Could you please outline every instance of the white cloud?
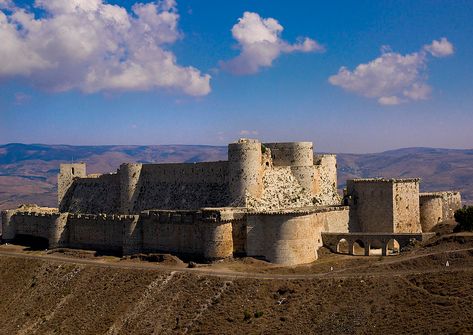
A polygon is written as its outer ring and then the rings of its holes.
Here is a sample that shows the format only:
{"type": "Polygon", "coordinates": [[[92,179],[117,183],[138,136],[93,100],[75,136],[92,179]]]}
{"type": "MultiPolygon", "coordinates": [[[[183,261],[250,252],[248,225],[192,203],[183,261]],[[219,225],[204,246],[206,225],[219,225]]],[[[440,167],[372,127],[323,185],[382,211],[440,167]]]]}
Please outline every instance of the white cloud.
{"type": "Polygon", "coordinates": [[[385,97],[381,97],[378,99],[378,103],[382,105],[397,105],[401,103],[402,101],[401,99],[396,96],[383,96],[385,97]]]}
{"type": "MultiPolygon", "coordinates": [[[[45,11],[47,15],[41,19],[35,18],[33,13],[18,7],[13,7],[10,14],[0,11],[0,78],[25,77],[36,86],[53,91],[62,91],[77,89],[88,93],[100,91],[126,90],[173,89],[195,96],[204,95],[210,92],[210,76],[202,73],[193,67],[185,67],[178,65],[174,54],[166,48],[180,38],[178,27],[179,16],[174,0],[165,0],[154,3],[136,4],[132,7],[133,13],[129,13],[123,7],[107,4],[101,0],[36,0],[35,6],[45,11]]],[[[9,0],[0,0],[0,9],[2,4],[9,4],[9,0]]]]}
{"type": "Polygon", "coordinates": [[[426,82],[427,77],[426,72],[427,68],[428,52],[437,57],[442,57],[447,55],[453,53],[453,46],[444,38],[439,42],[434,40],[431,45],[425,47],[420,51],[405,55],[393,52],[388,47],[383,46],[382,51],[382,55],[368,63],[358,65],[352,72],[345,67],[341,67],[336,75],[329,77],[329,81],[332,85],[339,86],[348,91],[370,98],[376,98],[379,104],[384,105],[395,105],[414,100],[423,100],[428,99],[431,93],[432,89],[426,82]]]}
{"type": "Polygon", "coordinates": [[[221,62],[221,67],[229,72],[240,75],[257,73],[263,67],[268,67],[272,66],[272,62],[282,53],[303,52],[321,52],[325,49],[314,40],[307,37],[301,38],[295,43],[291,44],[283,40],[280,36],[284,28],[278,21],[272,18],[261,18],[258,13],[246,12],[232,28],[232,35],[237,40],[239,49],[242,51],[238,56],[226,62],[221,62]]]}
{"type": "Polygon", "coordinates": [[[444,37],[442,37],[439,41],[435,40],[429,45],[424,46],[424,49],[435,57],[445,57],[453,54],[454,53],[454,49],[452,44],[444,37]]]}

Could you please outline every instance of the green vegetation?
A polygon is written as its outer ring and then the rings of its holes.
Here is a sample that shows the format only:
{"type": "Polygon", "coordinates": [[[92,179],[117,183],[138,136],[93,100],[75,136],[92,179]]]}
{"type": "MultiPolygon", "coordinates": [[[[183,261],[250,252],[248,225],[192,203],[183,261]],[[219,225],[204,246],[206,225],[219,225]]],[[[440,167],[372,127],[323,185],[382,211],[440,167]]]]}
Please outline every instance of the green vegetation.
{"type": "Polygon", "coordinates": [[[454,230],[455,232],[464,231],[473,231],[473,206],[464,206],[464,207],[456,211],[454,214],[455,221],[457,222],[457,225],[454,230]]]}
{"type": "Polygon", "coordinates": [[[261,144],[261,148],[262,154],[265,154],[266,153],[266,149],[267,149],[265,145],[263,144],[261,144]]]}

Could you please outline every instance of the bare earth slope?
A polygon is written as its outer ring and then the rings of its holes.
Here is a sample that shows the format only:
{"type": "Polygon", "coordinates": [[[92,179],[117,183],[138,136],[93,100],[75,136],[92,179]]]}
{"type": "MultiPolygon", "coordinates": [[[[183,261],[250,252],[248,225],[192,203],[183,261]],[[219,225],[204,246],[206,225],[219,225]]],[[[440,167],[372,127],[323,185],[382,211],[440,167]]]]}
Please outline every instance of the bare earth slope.
{"type": "MultiPolygon", "coordinates": [[[[114,172],[122,162],[193,162],[223,160],[227,159],[226,147],[177,145],[147,146],[84,146],[7,144],[0,146],[0,209],[13,208],[22,203],[35,203],[47,206],[56,206],[56,180],[59,164],[74,161],[82,161],[88,163],[88,173],[114,172]]],[[[420,176],[422,180],[421,187],[423,191],[442,190],[461,190],[466,203],[473,203],[473,150],[463,150],[420,148],[408,148],[373,154],[356,155],[352,154],[338,154],[339,180],[339,188],[343,187],[347,178],[384,176],[385,177],[415,177],[420,176]]]]}
{"type": "MultiPolygon", "coordinates": [[[[383,258],[328,255],[309,266],[285,269],[256,265],[260,271],[247,273],[235,272],[235,262],[215,264],[205,270],[178,268],[106,259],[99,260],[55,259],[43,252],[12,252],[9,246],[0,246],[0,334],[270,334],[342,334],[387,334],[429,334],[472,333],[473,301],[473,237],[445,239],[397,256],[383,258]],[[328,269],[334,265],[334,272],[328,269]],[[450,266],[445,266],[448,259],[450,266]]],[[[252,266],[240,261],[239,265],[251,271],[252,266]]]]}

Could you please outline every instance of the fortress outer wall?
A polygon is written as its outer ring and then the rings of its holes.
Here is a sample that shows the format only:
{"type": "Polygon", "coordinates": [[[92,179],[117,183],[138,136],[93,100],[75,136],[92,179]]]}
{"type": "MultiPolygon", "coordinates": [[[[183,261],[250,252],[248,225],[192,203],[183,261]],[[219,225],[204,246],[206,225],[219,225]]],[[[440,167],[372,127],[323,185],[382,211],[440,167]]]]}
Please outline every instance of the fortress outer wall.
{"type": "Polygon", "coordinates": [[[250,256],[263,259],[276,264],[291,265],[309,263],[317,260],[317,251],[322,245],[321,233],[324,231],[341,232],[347,233],[349,224],[349,211],[348,207],[339,206],[330,208],[318,209],[314,211],[288,212],[262,213],[248,214],[247,219],[246,253],[250,256]]]}

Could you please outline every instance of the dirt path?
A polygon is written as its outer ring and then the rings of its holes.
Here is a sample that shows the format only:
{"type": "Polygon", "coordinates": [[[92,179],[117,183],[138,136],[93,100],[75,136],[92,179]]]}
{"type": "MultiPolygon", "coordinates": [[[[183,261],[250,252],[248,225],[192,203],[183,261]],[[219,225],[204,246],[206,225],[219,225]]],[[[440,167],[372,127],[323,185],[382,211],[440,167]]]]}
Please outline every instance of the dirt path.
{"type": "Polygon", "coordinates": [[[175,267],[167,265],[158,265],[146,263],[116,263],[108,262],[102,259],[95,260],[66,257],[54,255],[28,254],[29,253],[7,250],[0,250],[0,256],[33,259],[45,259],[51,261],[62,262],[99,267],[112,268],[150,270],[155,271],[192,273],[197,275],[201,275],[228,278],[244,278],[270,280],[314,279],[350,278],[357,277],[389,277],[402,275],[464,271],[473,272],[473,268],[468,266],[452,267],[440,267],[425,269],[415,269],[399,270],[395,271],[391,269],[384,271],[377,271],[370,273],[361,272],[356,270],[367,269],[374,266],[378,269],[386,265],[391,265],[437,255],[445,255],[467,251],[473,251],[473,248],[465,248],[459,249],[426,253],[425,254],[400,256],[393,260],[385,261],[378,263],[367,264],[320,273],[288,274],[269,273],[239,272],[228,269],[214,268],[193,268],[175,267]]]}

